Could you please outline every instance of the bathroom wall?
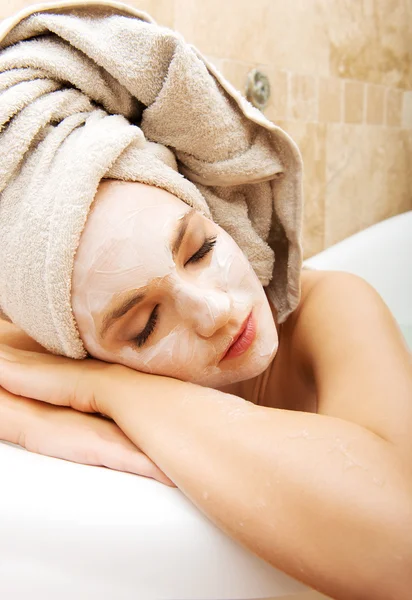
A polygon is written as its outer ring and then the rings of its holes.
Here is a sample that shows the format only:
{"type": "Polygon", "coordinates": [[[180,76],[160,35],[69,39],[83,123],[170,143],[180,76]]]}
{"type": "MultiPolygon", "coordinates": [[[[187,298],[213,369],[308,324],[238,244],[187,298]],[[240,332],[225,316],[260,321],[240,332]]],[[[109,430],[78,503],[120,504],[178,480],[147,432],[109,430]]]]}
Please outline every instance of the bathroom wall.
{"type": "MultiPolygon", "coordinates": [[[[248,71],[256,66],[269,76],[273,94],[265,114],[290,133],[301,149],[304,160],[305,217],[304,222],[304,252],[309,256],[361,229],[390,216],[412,208],[411,164],[412,160],[412,0],[129,0],[128,3],[150,13],[159,23],[176,29],[208,56],[237,88],[244,91],[248,71]]],[[[31,3],[24,0],[1,2],[0,19],[31,3]]]]}

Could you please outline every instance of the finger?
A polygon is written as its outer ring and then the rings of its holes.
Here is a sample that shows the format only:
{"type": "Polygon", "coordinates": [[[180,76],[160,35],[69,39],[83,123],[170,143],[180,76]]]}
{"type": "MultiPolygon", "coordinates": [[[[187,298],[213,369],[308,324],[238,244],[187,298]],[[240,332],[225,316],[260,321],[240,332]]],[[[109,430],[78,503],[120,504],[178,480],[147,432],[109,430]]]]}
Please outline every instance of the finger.
{"type": "Polygon", "coordinates": [[[32,350],[25,350],[13,347],[9,345],[0,343],[0,356],[11,362],[15,361],[17,362],[26,360],[27,361],[34,361],[52,364],[62,363],[71,361],[71,359],[61,356],[52,354],[48,352],[39,352],[32,350]]]}
{"type": "Polygon", "coordinates": [[[93,412],[93,398],[92,389],[88,390],[84,383],[84,372],[79,366],[78,361],[61,357],[14,349],[0,344],[0,385],[9,392],[19,396],[23,396],[52,404],[64,406],[71,406],[78,410],[86,412],[93,412]]]}
{"type": "Polygon", "coordinates": [[[174,483],[158,468],[152,460],[143,453],[138,450],[131,450],[120,448],[118,452],[113,452],[113,448],[109,451],[105,448],[102,453],[101,460],[102,465],[112,469],[131,473],[151,478],[172,487],[176,487],[174,483]]]}

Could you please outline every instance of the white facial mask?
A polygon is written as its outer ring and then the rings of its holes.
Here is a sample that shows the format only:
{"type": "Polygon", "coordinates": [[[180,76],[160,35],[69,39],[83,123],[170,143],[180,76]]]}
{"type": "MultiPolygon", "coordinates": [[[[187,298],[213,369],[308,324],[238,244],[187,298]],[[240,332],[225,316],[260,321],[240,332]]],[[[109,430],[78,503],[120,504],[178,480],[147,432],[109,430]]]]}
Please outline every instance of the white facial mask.
{"type": "Polygon", "coordinates": [[[216,387],[250,378],[262,372],[272,360],[278,345],[277,333],[270,308],[263,289],[246,258],[231,237],[222,229],[198,213],[191,218],[180,250],[174,258],[171,248],[179,223],[191,209],[184,203],[164,190],[137,183],[106,181],[99,188],[94,207],[86,225],[75,261],[72,303],[81,336],[89,353],[97,358],[126,365],[137,370],[169,376],[211,387],[216,387]],[[104,316],[120,297],[141,291],[145,287],[147,292],[144,301],[111,327],[105,339],[100,334],[104,316]],[[256,331],[255,337],[247,351],[236,357],[220,361],[251,312],[256,331]],[[155,307],[157,312],[156,326],[141,348],[132,339],[143,330],[155,307]],[[216,238],[215,244],[202,259],[194,263],[189,260],[211,236],[216,238]]]}

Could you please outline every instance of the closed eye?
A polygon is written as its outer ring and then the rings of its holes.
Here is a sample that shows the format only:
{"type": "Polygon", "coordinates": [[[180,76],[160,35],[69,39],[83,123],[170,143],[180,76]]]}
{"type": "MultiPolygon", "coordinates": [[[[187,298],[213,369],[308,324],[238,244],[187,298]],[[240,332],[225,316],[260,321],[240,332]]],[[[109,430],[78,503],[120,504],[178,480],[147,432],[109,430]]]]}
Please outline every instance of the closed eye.
{"type": "MultiPolygon", "coordinates": [[[[156,305],[152,312],[146,325],[142,332],[134,337],[133,341],[139,348],[143,346],[155,329],[158,319],[158,313],[159,305],[156,305]]],[[[211,252],[216,243],[217,237],[213,237],[207,238],[201,247],[185,264],[185,265],[198,262],[211,252]]]]}
{"type": "Polygon", "coordinates": [[[195,263],[199,261],[205,257],[212,249],[215,246],[217,238],[214,236],[206,239],[204,243],[201,247],[191,258],[186,261],[185,266],[191,263],[195,263]]]}
{"type": "Polygon", "coordinates": [[[137,335],[133,340],[133,341],[139,348],[143,346],[146,342],[155,329],[158,318],[158,311],[159,305],[156,305],[152,312],[146,325],[142,332],[137,335]]]}

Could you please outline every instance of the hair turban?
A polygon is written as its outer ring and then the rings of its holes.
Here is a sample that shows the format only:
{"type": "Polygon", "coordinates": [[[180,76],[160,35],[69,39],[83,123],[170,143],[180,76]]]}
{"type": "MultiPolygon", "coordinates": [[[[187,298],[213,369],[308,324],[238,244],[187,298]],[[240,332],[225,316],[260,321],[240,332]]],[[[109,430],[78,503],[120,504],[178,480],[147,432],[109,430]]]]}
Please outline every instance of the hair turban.
{"type": "Polygon", "coordinates": [[[140,182],[161,187],[215,220],[234,238],[249,260],[277,310],[282,323],[298,303],[300,295],[302,192],[302,170],[300,154],[290,137],[244,99],[200,53],[175,32],[157,25],[149,16],[123,3],[88,1],[33,5],[0,23],[0,305],[2,313],[50,351],[76,358],[87,356],[71,308],[71,281],[75,255],[88,214],[100,181],[105,178],[140,182]]]}

